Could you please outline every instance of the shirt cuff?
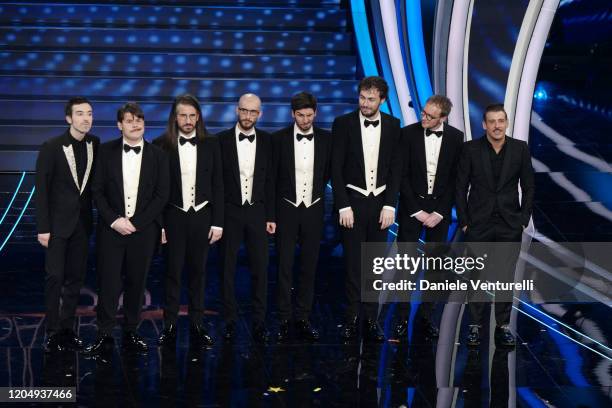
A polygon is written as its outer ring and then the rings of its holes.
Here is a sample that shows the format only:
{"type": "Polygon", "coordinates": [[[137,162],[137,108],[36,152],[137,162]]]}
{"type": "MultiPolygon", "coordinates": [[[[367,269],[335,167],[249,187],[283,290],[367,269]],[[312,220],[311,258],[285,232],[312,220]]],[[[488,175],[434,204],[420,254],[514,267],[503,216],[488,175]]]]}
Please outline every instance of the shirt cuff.
{"type": "Polygon", "coordinates": [[[385,209],[393,211],[395,214],[395,208],[390,206],[383,206],[383,209],[385,209]]]}
{"type": "Polygon", "coordinates": [[[420,213],[424,211],[420,210],[410,215],[410,217],[414,217],[420,213]]]}
{"type": "Polygon", "coordinates": [[[441,218],[439,219],[443,219],[443,216],[437,212],[434,211],[433,214],[437,215],[437,216],[441,218]]]}
{"type": "Polygon", "coordinates": [[[223,231],[223,228],[221,227],[215,226],[211,226],[211,229],[214,229],[219,231],[223,231]]]}
{"type": "Polygon", "coordinates": [[[353,209],[350,207],[343,207],[345,208],[339,209],[339,213],[341,213],[345,211],[353,209]]]}

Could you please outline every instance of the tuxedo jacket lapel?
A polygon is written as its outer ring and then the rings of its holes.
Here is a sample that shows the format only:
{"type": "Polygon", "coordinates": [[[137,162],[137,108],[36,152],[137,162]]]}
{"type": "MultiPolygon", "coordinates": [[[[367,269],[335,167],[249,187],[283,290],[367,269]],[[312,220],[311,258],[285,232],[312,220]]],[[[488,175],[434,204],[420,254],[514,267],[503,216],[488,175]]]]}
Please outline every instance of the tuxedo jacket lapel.
{"type": "Polygon", "coordinates": [[[324,148],[322,139],[320,141],[320,135],[317,135],[316,130],[313,137],[314,148],[313,171],[313,199],[316,199],[315,194],[316,194],[314,190],[316,181],[324,177],[324,159],[323,148],[324,148]]]}
{"type": "Polygon", "coordinates": [[[145,141],[143,145],[140,171],[137,198],[135,213],[139,212],[142,208],[143,193],[148,185],[147,181],[154,171],[152,170],[153,162],[151,154],[150,147],[146,141],[145,141]]]}
{"type": "Polygon", "coordinates": [[[489,186],[491,190],[495,190],[496,186],[494,185],[492,168],[487,144],[486,136],[483,136],[480,145],[481,161],[482,161],[486,179],[489,186]]]}
{"type": "Polygon", "coordinates": [[[86,169],[83,178],[82,184],[80,190],[80,194],[82,194],[85,189],[86,186],[90,176],[93,163],[94,156],[93,149],[93,143],[91,140],[87,140],[86,142],[87,160],[86,169]]]}
{"type": "Polygon", "coordinates": [[[282,144],[285,146],[284,153],[286,156],[289,164],[288,169],[291,182],[291,185],[295,188],[296,181],[295,176],[295,136],[293,133],[293,127],[287,133],[282,144]]]}
{"type": "Polygon", "coordinates": [[[110,170],[112,174],[112,178],[115,182],[120,196],[120,200],[122,204],[122,208],[126,207],[125,206],[124,195],[123,182],[122,159],[123,150],[122,149],[123,142],[122,138],[120,138],[112,150],[112,154],[110,158],[109,157],[110,170]]]}
{"type": "Polygon", "coordinates": [[[358,161],[362,171],[363,177],[365,177],[365,159],[363,153],[363,136],[361,133],[361,127],[360,120],[359,111],[355,111],[354,115],[351,121],[351,128],[349,131],[349,143],[355,143],[358,150],[358,155],[357,153],[358,161]],[[359,136],[352,136],[357,135],[359,136]]]}
{"type": "Polygon", "coordinates": [[[77,174],[76,164],[74,152],[72,145],[69,142],[68,145],[64,145],[62,146],[64,154],[68,164],[76,189],[80,191],[77,174]]]}
{"type": "Polygon", "coordinates": [[[509,142],[508,138],[510,137],[506,136],[504,158],[500,175],[497,186],[497,191],[501,190],[502,187],[506,179],[509,169],[510,164],[512,160],[512,153],[513,151],[509,142]]]}

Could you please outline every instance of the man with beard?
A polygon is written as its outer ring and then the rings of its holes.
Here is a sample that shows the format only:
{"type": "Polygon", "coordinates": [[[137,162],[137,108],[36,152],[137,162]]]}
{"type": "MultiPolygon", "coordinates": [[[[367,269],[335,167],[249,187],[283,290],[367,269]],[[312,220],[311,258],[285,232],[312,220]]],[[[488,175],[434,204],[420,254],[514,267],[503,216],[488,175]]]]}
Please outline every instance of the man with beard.
{"type": "Polygon", "coordinates": [[[92,229],[92,214],[91,177],[99,143],[99,139],[89,133],[93,120],[92,107],[89,101],[82,97],[76,97],[69,100],[65,108],[65,118],[70,127],[64,134],[49,140],[42,145],[36,164],[36,217],[39,243],[46,248],[45,269],[46,274],[45,281],[46,334],[44,346],[46,352],[59,351],[65,348],[79,350],[83,348],[83,342],[74,332],[75,315],[80,291],[86,274],[89,236],[92,229]]]}
{"type": "Polygon", "coordinates": [[[176,346],[177,325],[180,301],[181,274],[184,266],[189,274],[187,287],[189,307],[190,333],[190,345],[198,347],[212,346],[213,342],[203,324],[206,268],[209,246],[221,238],[223,222],[223,181],[220,149],[216,137],[211,137],[206,131],[199,101],[194,96],[186,94],[176,98],[171,109],[166,132],[153,142],[168,153],[170,168],[170,197],[164,213],[164,227],[162,231],[162,243],[166,243],[166,257],[164,329],[159,339],[161,345],[176,346]]]}
{"type": "Polygon", "coordinates": [[[360,81],[358,88],[359,96],[359,110],[335,118],[332,128],[332,182],[335,204],[339,212],[346,271],[346,295],[347,299],[346,322],[341,333],[342,339],[351,340],[357,336],[360,315],[363,322],[363,335],[366,340],[380,341],[384,339],[376,318],[376,303],[360,303],[361,289],[361,242],[387,242],[387,228],[394,223],[401,166],[398,155],[400,128],[400,120],[380,111],[380,106],[386,101],[388,86],[384,79],[379,77],[366,77],[360,81]]]}
{"type": "Polygon", "coordinates": [[[300,261],[299,284],[296,295],[295,326],[298,336],[303,339],[313,341],[318,340],[319,332],[311,326],[309,319],[312,307],[314,286],[321,239],[324,223],[324,195],[329,176],[329,167],[331,155],[331,140],[329,132],[312,125],[316,116],[317,102],[314,96],[308,93],[302,92],[292,96],[291,106],[294,123],[274,134],[274,145],[275,181],[277,201],[276,208],[277,212],[276,216],[277,226],[276,241],[278,257],[278,302],[280,326],[277,335],[278,341],[288,340],[289,332],[289,320],[291,316],[291,299],[292,275],[296,242],[300,245],[300,261]]]}
{"type": "Polygon", "coordinates": [[[169,196],[169,175],[167,155],[158,147],[146,142],[143,137],[145,129],[144,113],[137,103],[128,102],[117,111],[117,125],[122,134],[120,138],[101,145],[92,190],[99,214],[97,234],[99,298],[97,308],[98,338],[87,350],[90,354],[98,354],[113,344],[112,331],[115,325],[118,302],[121,291],[122,271],[125,270],[123,305],[124,322],[123,329],[123,348],[145,353],[148,349],[147,343],[137,333],[148,271],[160,233],[161,215],[169,196]]]}
{"type": "MultiPolygon", "coordinates": [[[[451,213],[455,198],[455,180],[460,152],[463,142],[463,133],[446,122],[453,104],[447,97],[440,95],[432,95],[427,101],[421,113],[421,121],[403,128],[401,135],[403,166],[402,176],[400,184],[398,243],[410,243],[406,248],[413,248],[423,232],[428,254],[434,254],[441,246],[435,244],[446,242],[452,216],[451,213]]],[[[438,328],[432,322],[431,318],[433,303],[425,300],[419,307],[420,327],[428,338],[438,337],[438,328]]],[[[403,302],[398,305],[399,322],[395,329],[395,335],[398,339],[406,338],[408,326],[408,302],[403,302]]]]}
{"type": "Polygon", "coordinates": [[[238,252],[243,240],[248,254],[253,298],[252,318],[253,336],[257,342],[266,342],[269,336],[265,323],[267,299],[268,234],[274,234],[276,227],[274,220],[274,192],[271,135],[255,127],[256,122],[261,116],[261,102],[258,96],[249,93],[241,96],[236,108],[237,122],[235,126],[218,134],[223,165],[224,189],[225,194],[224,231],[221,243],[222,275],[222,300],[224,308],[225,327],[224,338],[230,342],[236,335],[236,322],[238,315],[235,291],[235,278],[238,252]]]}
{"type": "MultiPolygon", "coordinates": [[[[495,254],[495,260],[501,261],[501,266],[494,271],[498,276],[503,276],[504,280],[513,278],[522,232],[530,222],[534,195],[534,177],[529,150],[525,142],[506,136],[508,120],[503,104],[493,104],[486,107],[483,117],[484,136],[466,143],[460,158],[456,182],[456,197],[458,221],[459,227],[465,232],[465,240],[469,242],[516,242],[516,246],[502,254],[495,254]],[[519,201],[519,184],[522,194],[519,201]]],[[[498,301],[495,305],[496,326],[494,339],[498,345],[510,347],[515,346],[515,339],[509,327],[511,302],[498,301]]],[[[478,346],[480,342],[480,329],[484,320],[484,303],[469,301],[471,322],[467,339],[468,346],[478,346]]]]}

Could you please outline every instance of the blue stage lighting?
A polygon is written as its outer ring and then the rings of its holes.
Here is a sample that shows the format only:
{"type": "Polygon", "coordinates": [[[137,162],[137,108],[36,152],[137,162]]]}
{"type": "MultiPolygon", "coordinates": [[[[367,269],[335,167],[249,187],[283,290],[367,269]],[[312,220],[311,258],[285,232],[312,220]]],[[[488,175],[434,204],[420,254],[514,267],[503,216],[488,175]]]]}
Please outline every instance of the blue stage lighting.
{"type": "Polygon", "coordinates": [[[538,87],[535,92],[534,95],[534,99],[538,100],[543,101],[548,99],[548,95],[546,90],[544,88],[540,87],[538,87]]]}

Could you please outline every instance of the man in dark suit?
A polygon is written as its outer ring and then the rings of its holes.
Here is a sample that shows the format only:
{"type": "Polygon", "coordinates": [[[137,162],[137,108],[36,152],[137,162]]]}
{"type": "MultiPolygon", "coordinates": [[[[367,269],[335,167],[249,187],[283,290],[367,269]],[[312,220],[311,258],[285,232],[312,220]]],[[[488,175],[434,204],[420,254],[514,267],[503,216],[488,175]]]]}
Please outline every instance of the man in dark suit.
{"type": "Polygon", "coordinates": [[[124,321],[123,330],[123,347],[142,352],[147,351],[148,345],[137,333],[148,271],[153,254],[160,235],[161,213],[167,202],[169,194],[169,172],[167,155],[158,147],[146,142],[143,137],[145,129],[144,114],[139,105],[128,102],[118,110],[116,121],[123,137],[101,145],[92,190],[99,214],[97,234],[99,298],[97,308],[98,338],[88,349],[88,353],[97,354],[113,344],[112,331],[116,322],[116,313],[122,285],[122,271],[125,271],[123,306],[124,321]]]}
{"type": "MultiPolygon", "coordinates": [[[[387,242],[388,227],[394,223],[401,168],[398,158],[400,127],[399,120],[380,111],[380,105],[385,102],[388,90],[388,84],[381,77],[366,77],[360,81],[358,88],[359,94],[359,110],[338,117],[334,120],[332,128],[332,182],[335,204],[339,212],[346,270],[346,293],[347,299],[346,322],[340,335],[347,341],[357,336],[361,302],[361,242],[387,242]]],[[[371,303],[363,303],[363,333],[366,340],[380,341],[384,339],[376,318],[376,305],[371,303]]]]}
{"type": "Polygon", "coordinates": [[[238,120],[235,126],[218,134],[223,164],[224,190],[225,194],[224,231],[221,243],[222,273],[222,299],[224,308],[225,328],[224,337],[228,342],[236,336],[237,305],[234,285],[238,252],[244,239],[249,261],[253,299],[253,310],[252,319],[254,339],[259,342],[266,342],[269,336],[265,323],[267,296],[268,238],[267,233],[274,234],[276,227],[274,219],[273,161],[271,135],[254,126],[261,115],[261,102],[258,96],[251,94],[245,94],[240,97],[236,112],[238,120]]]}
{"type": "Polygon", "coordinates": [[[188,272],[188,295],[191,345],[202,347],[212,346],[213,342],[202,323],[204,312],[204,287],[209,246],[221,238],[223,229],[223,179],[220,149],[216,138],[208,134],[205,128],[199,101],[194,96],[186,94],[176,97],[169,115],[166,133],[153,142],[168,152],[170,167],[170,198],[163,215],[162,243],[166,243],[166,259],[164,329],[159,339],[161,345],[176,345],[177,329],[176,325],[179,311],[181,275],[184,265],[188,272]]]}
{"type": "MultiPolygon", "coordinates": [[[[446,123],[453,105],[447,97],[440,95],[433,95],[427,101],[421,113],[421,121],[403,128],[401,136],[403,167],[400,190],[398,243],[416,243],[422,234],[428,244],[427,249],[433,251],[437,243],[446,242],[451,219],[451,212],[455,198],[455,178],[464,136],[462,132],[446,123]]],[[[420,307],[420,324],[426,335],[431,338],[438,336],[438,328],[431,322],[432,302],[423,302],[420,307]]],[[[398,338],[406,337],[408,325],[407,320],[409,303],[403,302],[398,305],[399,322],[396,326],[394,335],[398,338]]]]}
{"type": "Polygon", "coordinates": [[[74,332],[75,315],[80,291],[86,274],[89,236],[92,229],[92,213],[91,182],[99,139],[89,133],[93,120],[92,107],[89,101],[82,97],[76,97],[69,100],[65,108],[65,116],[70,128],[62,135],[49,140],[42,145],[36,164],[36,217],[39,243],[46,248],[45,278],[46,339],[44,345],[46,352],[57,351],[65,348],[79,350],[83,348],[83,342],[74,332]]]}
{"type": "MultiPolygon", "coordinates": [[[[456,198],[459,227],[465,232],[465,240],[472,242],[520,242],[523,229],[528,225],[531,217],[534,194],[534,177],[529,150],[525,142],[508,137],[505,133],[508,125],[507,115],[502,104],[488,105],[483,115],[483,127],[486,133],[484,137],[468,142],[464,145],[458,168],[456,191],[456,198]],[[522,195],[519,201],[519,184],[521,189],[522,195]]],[[[496,302],[495,309],[496,322],[495,341],[502,346],[515,346],[515,339],[508,326],[511,308],[511,302],[496,302]]],[[[480,330],[483,320],[484,303],[470,302],[469,306],[472,323],[468,335],[468,345],[473,346],[480,344],[480,330]]],[[[514,272],[515,263],[519,251],[511,256],[512,260],[506,263],[511,277],[514,272]]]]}
{"type": "Polygon", "coordinates": [[[296,295],[295,326],[298,335],[303,339],[313,341],[318,340],[319,332],[312,327],[309,319],[312,307],[314,287],[321,237],[323,232],[325,203],[324,196],[329,176],[329,168],[331,156],[331,138],[329,132],[312,125],[316,116],[317,102],[315,97],[309,93],[301,92],[292,97],[291,106],[294,123],[274,134],[274,145],[275,181],[277,202],[276,206],[278,271],[278,303],[280,324],[277,339],[282,342],[289,337],[289,321],[291,317],[291,294],[295,248],[297,241],[300,245],[300,261],[299,284],[296,295]]]}

